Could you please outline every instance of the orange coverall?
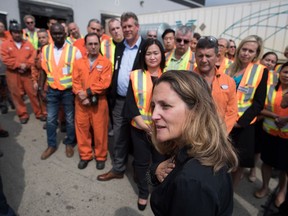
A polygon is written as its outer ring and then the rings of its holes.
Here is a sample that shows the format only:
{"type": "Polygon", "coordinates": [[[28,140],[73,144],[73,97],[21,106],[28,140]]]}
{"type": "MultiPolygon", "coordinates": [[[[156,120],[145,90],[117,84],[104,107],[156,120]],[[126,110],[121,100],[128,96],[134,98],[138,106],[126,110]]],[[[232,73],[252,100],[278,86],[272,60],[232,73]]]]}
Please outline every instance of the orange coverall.
{"type": "Polygon", "coordinates": [[[1,53],[2,55],[2,60],[4,64],[5,64],[7,68],[6,75],[7,84],[16,108],[16,112],[20,119],[24,119],[29,118],[26,106],[22,98],[26,92],[28,96],[33,110],[37,119],[41,117],[41,112],[35,91],[33,89],[31,77],[31,67],[34,63],[34,60],[36,55],[36,51],[31,43],[27,41],[22,40],[22,44],[20,49],[17,48],[13,39],[5,41],[2,45],[1,53]],[[25,63],[27,66],[26,72],[20,73],[18,70],[21,63],[25,63]]]}
{"type": "Polygon", "coordinates": [[[81,38],[77,40],[73,43],[73,46],[77,47],[80,51],[82,55],[82,56],[86,56],[87,54],[87,50],[85,44],[84,38],[81,38]]]}
{"type": "Polygon", "coordinates": [[[90,64],[87,55],[75,62],[73,73],[73,91],[76,95],[80,90],[87,91],[87,88],[93,94],[98,94],[98,105],[82,105],[82,102],[77,95],[75,99],[75,129],[77,138],[79,155],[82,160],[91,160],[93,157],[93,150],[91,145],[92,144],[90,127],[93,129],[95,147],[94,148],[94,156],[97,161],[105,161],[107,157],[108,147],[108,114],[109,116],[108,105],[106,95],[106,90],[110,85],[112,77],[112,66],[110,61],[105,57],[99,54],[92,67],[90,70],[90,64]]]}
{"type": "MultiPolygon", "coordinates": [[[[39,81],[40,77],[40,73],[44,73],[46,77],[46,74],[43,70],[42,72],[41,61],[41,55],[42,55],[41,51],[40,51],[35,59],[34,65],[32,65],[31,70],[31,78],[33,83],[37,83],[38,84],[38,88],[42,86],[39,86],[40,82],[39,81]]],[[[41,101],[41,103],[40,102],[39,103],[41,110],[43,116],[47,116],[46,104],[45,101],[43,101],[41,97],[38,96],[38,100],[42,100],[41,101]]],[[[44,87],[43,91],[45,91],[46,92],[48,88],[48,85],[46,81],[44,87]]],[[[36,92],[36,94],[40,94],[40,92],[36,92]]],[[[35,89],[34,91],[36,91],[35,89]]]]}

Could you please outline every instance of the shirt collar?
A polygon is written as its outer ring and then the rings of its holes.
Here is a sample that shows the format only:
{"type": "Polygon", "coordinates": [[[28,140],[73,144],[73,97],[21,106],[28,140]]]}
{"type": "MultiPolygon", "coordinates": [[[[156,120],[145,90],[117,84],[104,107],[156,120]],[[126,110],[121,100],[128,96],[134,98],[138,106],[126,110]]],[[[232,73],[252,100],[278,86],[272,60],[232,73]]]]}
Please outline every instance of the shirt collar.
{"type": "MultiPolygon", "coordinates": [[[[217,78],[221,76],[222,73],[218,70],[216,66],[214,67],[215,71],[215,77],[217,77],[217,78]]],[[[199,75],[200,73],[198,69],[198,67],[196,67],[194,71],[198,73],[199,75]]]]}
{"type": "Polygon", "coordinates": [[[125,38],[124,43],[124,44],[126,48],[131,49],[135,48],[139,48],[140,44],[142,39],[141,36],[139,36],[135,44],[131,47],[129,45],[126,40],[125,38]]]}
{"type": "Polygon", "coordinates": [[[175,55],[176,47],[173,52],[172,59],[176,61],[180,61],[184,59],[186,56],[187,54],[188,56],[191,51],[190,46],[188,49],[184,54],[184,56],[183,54],[179,60],[177,59],[176,59],[175,55]]]}

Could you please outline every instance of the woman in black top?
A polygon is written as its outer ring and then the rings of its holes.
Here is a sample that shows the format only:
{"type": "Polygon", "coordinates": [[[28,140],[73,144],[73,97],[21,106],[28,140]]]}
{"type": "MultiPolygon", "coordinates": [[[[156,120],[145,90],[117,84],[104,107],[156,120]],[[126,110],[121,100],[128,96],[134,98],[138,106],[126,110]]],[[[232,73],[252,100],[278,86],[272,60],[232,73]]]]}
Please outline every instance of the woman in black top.
{"type": "Polygon", "coordinates": [[[210,90],[205,80],[198,75],[187,71],[168,71],[161,76],[157,81],[154,88],[151,102],[153,126],[152,139],[157,150],[163,154],[171,156],[171,161],[175,166],[172,171],[159,181],[155,177],[155,170],[151,172],[154,183],[158,183],[151,196],[151,207],[155,215],[160,216],[179,215],[183,216],[198,215],[208,216],[215,215],[232,215],[233,207],[233,193],[231,177],[229,173],[233,168],[237,166],[237,157],[227,136],[226,130],[220,122],[220,118],[217,113],[210,90]]]}

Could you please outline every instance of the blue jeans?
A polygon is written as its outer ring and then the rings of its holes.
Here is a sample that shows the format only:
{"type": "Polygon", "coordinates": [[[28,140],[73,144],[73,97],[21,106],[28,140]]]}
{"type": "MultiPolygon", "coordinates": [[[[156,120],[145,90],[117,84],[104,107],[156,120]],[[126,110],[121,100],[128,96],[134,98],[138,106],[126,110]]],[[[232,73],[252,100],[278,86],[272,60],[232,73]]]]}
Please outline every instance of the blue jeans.
{"type": "Polygon", "coordinates": [[[48,86],[47,97],[47,129],[46,127],[47,134],[47,138],[48,146],[56,148],[57,147],[56,140],[56,132],[58,125],[58,121],[57,123],[59,109],[60,105],[62,105],[64,109],[66,124],[66,128],[67,134],[65,140],[62,142],[65,144],[74,146],[75,144],[76,139],[75,134],[74,115],[75,111],[74,104],[74,95],[72,91],[72,89],[61,90],[53,89],[49,87],[48,86]]]}

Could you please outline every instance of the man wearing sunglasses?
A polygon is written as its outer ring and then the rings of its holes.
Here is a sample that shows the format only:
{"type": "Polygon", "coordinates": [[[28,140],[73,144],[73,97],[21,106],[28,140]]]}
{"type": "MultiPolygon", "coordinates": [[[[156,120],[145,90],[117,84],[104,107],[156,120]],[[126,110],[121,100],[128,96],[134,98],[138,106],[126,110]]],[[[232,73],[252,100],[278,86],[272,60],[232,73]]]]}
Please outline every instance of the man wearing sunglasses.
{"type": "Polygon", "coordinates": [[[35,20],[34,16],[30,15],[25,15],[23,19],[24,22],[26,26],[27,27],[23,29],[23,39],[25,40],[29,40],[32,44],[33,46],[37,51],[38,47],[38,41],[37,32],[39,29],[35,27],[35,20]]]}
{"type": "Polygon", "coordinates": [[[189,27],[185,26],[181,26],[181,27],[177,29],[175,34],[176,48],[172,51],[166,54],[166,71],[171,70],[186,70],[193,71],[193,70],[195,66],[195,56],[193,52],[191,51],[190,47],[190,43],[192,39],[193,35],[192,29],[189,27]]]}

